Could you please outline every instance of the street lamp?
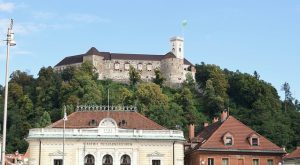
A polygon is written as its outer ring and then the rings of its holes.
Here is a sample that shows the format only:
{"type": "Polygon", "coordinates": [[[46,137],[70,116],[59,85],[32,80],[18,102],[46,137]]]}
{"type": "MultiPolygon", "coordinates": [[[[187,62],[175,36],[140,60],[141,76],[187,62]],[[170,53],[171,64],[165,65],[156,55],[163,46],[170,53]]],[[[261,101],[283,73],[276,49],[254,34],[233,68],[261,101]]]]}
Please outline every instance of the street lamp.
{"type": "Polygon", "coordinates": [[[9,61],[9,54],[10,46],[15,46],[16,44],[16,42],[14,40],[14,34],[12,29],[13,27],[13,19],[11,19],[11,23],[9,29],[8,27],[7,38],[5,41],[7,42],[7,48],[6,65],[5,83],[5,92],[4,107],[3,124],[3,129],[2,154],[2,160],[1,164],[4,165],[5,165],[5,159],[6,141],[6,136],[7,114],[7,110],[8,92],[8,85],[9,61]]]}

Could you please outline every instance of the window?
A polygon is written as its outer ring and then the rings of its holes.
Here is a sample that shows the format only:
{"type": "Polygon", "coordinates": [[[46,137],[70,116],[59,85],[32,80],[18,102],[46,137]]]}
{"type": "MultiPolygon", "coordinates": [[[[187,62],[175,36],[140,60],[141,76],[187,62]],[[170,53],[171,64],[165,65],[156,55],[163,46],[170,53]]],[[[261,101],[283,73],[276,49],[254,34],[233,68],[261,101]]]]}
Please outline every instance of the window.
{"type": "Polygon", "coordinates": [[[268,159],[267,161],[267,165],[274,165],[273,159],[268,159]]]}
{"type": "Polygon", "coordinates": [[[94,165],[95,163],[95,159],[93,155],[89,154],[85,156],[84,161],[84,165],[94,165]]]}
{"type": "Polygon", "coordinates": [[[232,144],[232,137],[226,137],[225,140],[225,145],[227,146],[231,146],[232,144]]]}
{"type": "Polygon", "coordinates": [[[151,71],[152,69],[152,64],[148,63],[150,64],[147,64],[147,71],[151,71]]]}
{"type": "Polygon", "coordinates": [[[252,165],[259,165],[259,160],[257,159],[253,159],[252,165]]]}
{"type": "Polygon", "coordinates": [[[142,64],[140,62],[137,66],[137,69],[141,71],[142,69],[142,64]]]}
{"type": "Polygon", "coordinates": [[[179,48],[179,52],[181,52],[181,48],[179,48]]]}
{"type": "Polygon", "coordinates": [[[121,158],[121,162],[120,160],[121,164],[122,165],[130,165],[131,164],[131,160],[129,156],[127,155],[123,155],[121,158]]]}
{"type": "Polygon", "coordinates": [[[120,68],[120,65],[117,61],[114,65],[114,69],[117,70],[121,69],[120,68]]]}
{"type": "Polygon", "coordinates": [[[258,146],[258,138],[252,138],[252,146],[258,146]]]}
{"type": "Polygon", "coordinates": [[[54,159],[54,165],[62,165],[63,164],[63,160],[61,159],[54,159]]]}
{"type": "Polygon", "coordinates": [[[249,135],[248,139],[251,146],[259,146],[259,135],[255,133],[253,133],[249,135]]]}
{"type": "Polygon", "coordinates": [[[160,160],[152,160],[152,165],[161,165],[161,164],[160,160]]]}
{"type": "Polygon", "coordinates": [[[226,132],[228,133],[225,133],[223,137],[223,141],[225,146],[232,146],[234,142],[232,141],[234,141],[233,136],[230,132],[226,132]]]}
{"type": "Polygon", "coordinates": [[[130,64],[129,63],[125,63],[124,68],[125,70],[129,70],[130,68],[130,64]]]}
{"type": "Polygon", "coordinates": [[[102,165],[112,165],[113,164],[113,160],[112,156],[107,154],[107,155],[104,156],[102,160],[102,165]]]}
{"type": "Polygon", "coordinates": [[[97,124],[96,120],[92,119],[89,123],[89,126],[97,126],[97,124]]]}
{"type": "Polygon", "coordinates": [[[222,165],[229,165],[229,159],[227,158],[222,158],[222,165]]]}
{"type": "Polygon", "coordinates": [[[208,158],[208,165],[214,165],[214,158],[208,158]]]}

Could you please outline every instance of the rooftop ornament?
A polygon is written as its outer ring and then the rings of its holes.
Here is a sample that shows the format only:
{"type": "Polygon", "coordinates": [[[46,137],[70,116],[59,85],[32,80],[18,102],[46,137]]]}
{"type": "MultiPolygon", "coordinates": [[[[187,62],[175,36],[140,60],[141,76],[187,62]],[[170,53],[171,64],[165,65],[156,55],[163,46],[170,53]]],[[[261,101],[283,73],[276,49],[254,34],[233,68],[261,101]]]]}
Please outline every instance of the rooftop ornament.
{"type": "Polygon", "coordinates": [[[137,112],[137,107],[135,106],[115,106],[99,105],[101,106],[95,105],[79,105],[76,107],[76,111],[78,112],[91,111],[122,111],[133,112],[137,112]]]}

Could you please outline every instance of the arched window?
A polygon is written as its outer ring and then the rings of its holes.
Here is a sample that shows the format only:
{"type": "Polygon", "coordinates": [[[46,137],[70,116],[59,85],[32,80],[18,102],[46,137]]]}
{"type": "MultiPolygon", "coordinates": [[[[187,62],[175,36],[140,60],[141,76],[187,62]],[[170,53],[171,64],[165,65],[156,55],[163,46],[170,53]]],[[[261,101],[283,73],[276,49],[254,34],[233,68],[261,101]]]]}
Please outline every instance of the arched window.
{"type": "Polygon", "coordinates": [[[93,155],[89,154],[85,156],[84,161],[84,165],[94,165],[95,163],[95,159],[93,155]]]}
{"type": "Polygon", "coordinates": [[[122,156],[120,161],[121,165],[131,165],[131,160],[129,156],[128,155],[124,155],[122,156]]]}
{"type": "Polygon", "coordinates": [[[107,154],[107,155],[104,156],[102,160],[102,165],[113,165],[113,160],[112,156],[107,154]]]}

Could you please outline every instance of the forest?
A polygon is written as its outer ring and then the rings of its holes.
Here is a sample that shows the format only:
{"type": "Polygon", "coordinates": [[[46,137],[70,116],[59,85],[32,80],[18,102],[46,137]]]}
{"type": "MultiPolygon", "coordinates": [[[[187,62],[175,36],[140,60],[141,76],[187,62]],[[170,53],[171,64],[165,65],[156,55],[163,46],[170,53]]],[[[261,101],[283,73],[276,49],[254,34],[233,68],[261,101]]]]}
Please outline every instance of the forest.
{"type": "MultiPolygon", "coordinates": [[[[169,88],[164,85],[165,80],[160,70],[155,70],[155,78],[150,82],[142,82],[139,72],[134,67],[130,67],[128,84],[118,83],[111,80],[97,80],[98,76],[92,64],[85,62],[79,68],[69,67],[61,72],[57,72],[51,67],[45,67],[41,68],[36,78],[34,76],[22,71],[17,70],[11,74],[9,83],[7,137],[7,152],[10,153],[19,150],[20,153],[24,153],[28,146],[26,139],[29,129],[45,127],[63,117],[63,107],[66,106],[68,114],[72,113],[77,105],[107,105],[108,101],[108,90],[109,92],[109,101],[110,105],[132,105],[137,106],[140,113],[169,129],[182,129],[187,136],[187,125],[192,123],[196,125],[197,130],[201,129],[204,122],[211,122],[212,118],[219,115],[222,110],[227,109],[229,113],[262,135],[266,137],[279,146],[284,147],[289,151],[300,145],[300,104],[298,100],[293,97],[288,82],[283,82],[282,89],[285,95],[284,99],[280,100],[277,90],[269,83],[262,80],[256,71],[252,74],[244,73],[222,69],[217,65],[201,63],[195,65],[196,69],[195,81],[191,75],[186,74],[186,81],[182,84],[180,88],[169,88]]],[[[4,91],[4,87],[0,85],[0,108],[3,109],[4,91]]],[[[0,122],[3,122],[3,112],[1,109],[0,114],[0,122]]]]}

